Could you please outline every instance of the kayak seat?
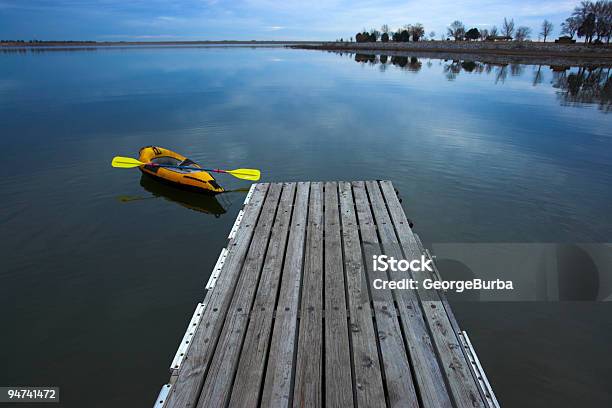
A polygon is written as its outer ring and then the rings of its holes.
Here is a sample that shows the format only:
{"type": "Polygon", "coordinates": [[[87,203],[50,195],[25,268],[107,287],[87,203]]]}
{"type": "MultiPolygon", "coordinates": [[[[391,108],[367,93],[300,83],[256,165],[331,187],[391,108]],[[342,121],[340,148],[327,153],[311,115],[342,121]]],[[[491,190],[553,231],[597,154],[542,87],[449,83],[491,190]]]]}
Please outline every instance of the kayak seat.
{"type": "Polygon", "coordinates": [[[196,165],[196,163],[190,159],[185,159],[178,165],[183,166],[189,166],[196,165]]]}
{"type": "Polygon", "coordinates": [[[161,156],[163,157],[159,157],[153,158],[149,161],[157,164],[168,165],[181,165],[181,161],[175,158],[167,156],[161,156]]]}

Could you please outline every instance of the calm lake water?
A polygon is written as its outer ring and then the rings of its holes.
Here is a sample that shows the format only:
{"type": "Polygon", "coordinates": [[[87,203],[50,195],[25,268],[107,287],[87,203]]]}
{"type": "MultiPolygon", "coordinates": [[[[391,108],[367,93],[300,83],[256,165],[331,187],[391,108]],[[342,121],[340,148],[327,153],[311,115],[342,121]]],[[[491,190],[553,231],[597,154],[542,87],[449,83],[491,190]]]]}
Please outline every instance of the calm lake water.
{"type": "MultiPolygon", "coordinates": [[[[260,167],[264,181],[391,179],[401,193],[405,210],[426,244],[441,242],[612,242],[612,84],[610,68],[554,70],[547,66],[485,64],[480,62],[398,57],[358,56],[277,48],[216,48],[130,48],[0,53],[0,137],[5,168],[2,180],[0,299],[0,362],[0,385],[56,385],[62,388],[63,407],[148,406],[169,376],[168,367],[196,303],[202,299],[206,281],[244,199],[247,183],[221,176],[216,179],[231,192],[210,200],[183,194],[143,179],[138,171],[111,169],[113,155],[137,156],[139,147],[154,144],[180,152],[203,165],[229,168],[260,167]]],[[[468,331],[502,406],[610,406],[612,306],[603,302],[462,303],[454,309],[464,329],[468,331]]]]}

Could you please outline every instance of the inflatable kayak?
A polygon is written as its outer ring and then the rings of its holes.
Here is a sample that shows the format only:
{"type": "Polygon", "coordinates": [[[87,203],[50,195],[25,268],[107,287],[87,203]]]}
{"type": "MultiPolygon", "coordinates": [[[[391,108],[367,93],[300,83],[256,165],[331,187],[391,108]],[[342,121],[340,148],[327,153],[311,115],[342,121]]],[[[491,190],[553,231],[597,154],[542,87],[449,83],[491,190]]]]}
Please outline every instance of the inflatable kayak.
{"type": "MultiPolygon", "coordinates": [[[[225,191],[208,172],[191,169],[169,168],[146,164],[138,167],[143,173],[176,186],[192,190],[216,194],[225,191]]],[[[146,163],[151,163],[160,165],[183,166],[202,168],[198,164],[187,158],[179,154],[164,148],[153,146],[149,146],[139,149],[139,161],[146,163]]]]}

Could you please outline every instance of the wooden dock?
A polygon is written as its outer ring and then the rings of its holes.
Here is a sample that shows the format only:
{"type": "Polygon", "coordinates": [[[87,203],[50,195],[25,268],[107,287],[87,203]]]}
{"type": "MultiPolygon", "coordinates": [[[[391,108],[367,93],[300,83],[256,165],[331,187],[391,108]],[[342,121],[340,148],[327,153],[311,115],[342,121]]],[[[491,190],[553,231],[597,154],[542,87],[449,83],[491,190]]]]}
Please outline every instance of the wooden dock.
{"type": "MultiPolygon", "coordinates": [[[[210,278],[204,299],[197,307],[171,366],[171,382],[163,386],[155,403],[155,407],[349,407],[499,407],[466,333],[461,331],[443,294],[430,290],[375,290],[371,284],[374,278],[398,280],[410,277],[409,272],[373,272],[372,255],[385,254],[400,259],[431,258],[411,229],[392,183],[388,181],[256,183],[250,191],[210,278]]],[[[412,273],[414,279],[439,279],[435,271],[412,273]]]]}

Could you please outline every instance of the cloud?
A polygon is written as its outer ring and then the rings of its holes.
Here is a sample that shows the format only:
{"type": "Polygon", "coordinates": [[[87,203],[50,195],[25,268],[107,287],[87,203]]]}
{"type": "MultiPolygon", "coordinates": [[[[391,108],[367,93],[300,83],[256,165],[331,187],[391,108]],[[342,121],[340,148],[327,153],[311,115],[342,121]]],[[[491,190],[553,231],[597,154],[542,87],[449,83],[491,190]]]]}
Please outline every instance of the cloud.
{"type": "Polygon", "coordinates": [[[182,36],[176,35],[168,35],[164,34],[154,35],[139,35],[117,34],[107,34],[109,35],[104,35],[98,36],[102,39],[106,38],[107,39],[135,39],[133,40],[142,39],[155,39],[159,40],[168,39],[175,39],[182,38],[182,36]]]}
{"type": "Polygon", "coordinates": [[[579,0],[542,1],[528,0],[492,0],[485,2],[481,0],[379,0],[375,3],[369,0],[288,0],[280,2],[276,0],[239,0],[224,2],[216,0],[135,0],[128,2],[121,0],[0,0],[0,38],[28,38],[35,32],[41,40],[46,37],[74,39],[79,38],[96,38],[125,32],[127,38],[139,36],[172,35],[195,39],[282,39],[290,33],[293,39],[327,40],[351,36],[363,28],[378,28],[384,23],[393,28],[416,22],[422,23],[427,31],[446,32],[446,27],[455,19],[461,20],[469,27],[499,26],[505,17],[512,17],[517,25],[528,25],[537,34],[542,19],[546,18],[552,21],[558,30],[562,21],[569,15],[579,0]]]}

